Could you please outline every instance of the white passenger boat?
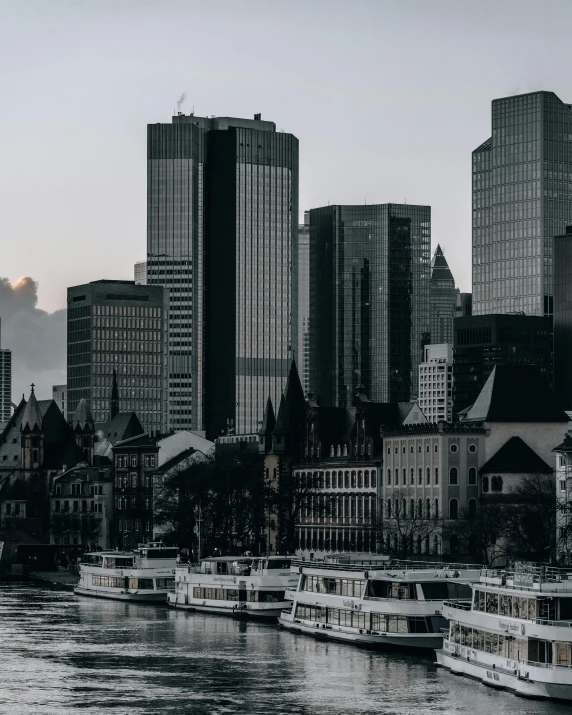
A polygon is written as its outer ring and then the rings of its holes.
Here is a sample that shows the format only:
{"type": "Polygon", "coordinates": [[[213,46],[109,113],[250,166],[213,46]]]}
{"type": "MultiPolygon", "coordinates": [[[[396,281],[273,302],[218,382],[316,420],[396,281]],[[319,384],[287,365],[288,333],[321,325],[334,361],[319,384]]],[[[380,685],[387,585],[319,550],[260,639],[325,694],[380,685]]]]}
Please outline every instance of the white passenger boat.
{"type": "Polygon", "coordinates": [[[513,572],[484,570],[478,583],[473,586],[473,604],[463,607],[458,604],[445,603],[443,614],[450,622],[449,631],[437,656],[438,663],[453,672],[475,678],[487,685],[512,691],[522,696],[568,700],[572,700],[572,569],[566,570],[517,563],[513,572]]]}
{"type": "Polygon", "coordinates": [[[80,580],[78,585],[74,590],[75,594],[120,600],[137,601],[166,602],[168,590],[173,589],[178,548],[166,547],[161,542],[153,542],[139,547],[131,552],[105,551],[86,554],[79,570],[80,580]]]}
{"type": "Polygon", "coordinates": [[[362,645],[433,649],[442,646],[442,630],[446,623],[442,616],[443,602],[451,598],[470,604],[472,582],[479,579],[480,567],[456,564],[449,565],[420,562],[385,562],[365,564],[354,563],[344,564],[298,562],[292,566],[299,574],[299,582],[296,590],[288,594],[293,602],[291,608],[282,612],[278,622],[286,629],[320,638],[340,640],[362,645]]]}
{"type": "Polygon", "coordinates": [[[262,619],[276,619],[282,610],[288,603],[285,598],[285,590],[296,585],[298,577],[290,571],[291,558],[275,556],[257,558],[231,556],[233,557],[216,557],[202,560],[200,564],[183,566],[176,569],[175,590],[169,594],[168,603],[172,607],[190,610],[262,619]]]}

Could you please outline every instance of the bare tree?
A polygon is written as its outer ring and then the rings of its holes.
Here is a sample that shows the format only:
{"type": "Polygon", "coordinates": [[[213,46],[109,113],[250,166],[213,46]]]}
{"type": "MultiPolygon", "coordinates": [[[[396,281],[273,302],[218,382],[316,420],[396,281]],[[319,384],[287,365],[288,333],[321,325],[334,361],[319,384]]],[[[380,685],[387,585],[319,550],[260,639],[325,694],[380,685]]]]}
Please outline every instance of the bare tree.
{"type": "Polygon", "coordinates": [[[375,523],[379,541],[382,545],[382,549],[385,553],[400,559],[408,558],[415,554],[429,554],[433,548],[431,537],[441,530],[441,520],[438,513],[433,510],[434,506],[429,499],[416,498],[412,489],[403,488],[394,490],[391,498],[386,499],[378,513],[375,523]]]}

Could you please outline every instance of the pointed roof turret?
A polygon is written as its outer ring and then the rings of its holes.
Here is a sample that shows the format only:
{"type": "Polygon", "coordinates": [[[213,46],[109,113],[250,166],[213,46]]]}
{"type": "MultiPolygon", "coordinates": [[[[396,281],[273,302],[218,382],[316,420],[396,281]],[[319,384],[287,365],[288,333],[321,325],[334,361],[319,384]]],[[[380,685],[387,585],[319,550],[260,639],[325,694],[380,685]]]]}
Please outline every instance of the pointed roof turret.
{"type": "Polygon", "coordinates": [[[275,427],[273,431],[273,435],[280,435],[287,434],[288,428],[288,421],[289,423],[287,412],[288,412],[284,395],[281,395],[280,403],[276,420],[275,427]]]}
{"type": "Polygon", "coordinates": [[[304,414],[305,399],[298,372],[295,360],[292,360],[288,376],[286,387],[284,394],[286,402],[290,411],[293,412],[300,410],[302,415],[304,414]]]}
{"type": "Polygon", "coordinates": [[[94,421],[86,401],[85,398],[81,398],[74,413],[72,421],[72,428],[75,430],[79,430],[83,431],[87,429],[94,431],[94,421]]]}
{"type": "Polygon", "coordinates": [[[281,398],[275,428],[272,434],[279,435],[283,435],[292,433],[296,433],[303,429],[305,414],[305,400],[295,361],[292,360],[285,390],[281,398]]]}
{"type": "Polygon", "coordinates": [[[262,424],[259,433],[258,433],[260,437],[266,437],[271,435],[276,425],[276,420],[271,399],[272,398],[268,397],[264,413],[262,424]]]}
{"type": "Polygon", "coordinates": [[[30,397],[26,405],[22,419],[21,426],[21,432],[27,429],[31,431],[38,430],[38,431],[42,429],[42,419],[39,405],[34,392],[34,385],[32,382],[30,397]]]}
{"type": "Polygon", "coordinates": [[[113,370],[113,379],[111,395],[110,404],[110,420],[113,420],[119,412],[119,394],[117,380],[117,376],[115,368],[113,370]]]}
{"type": "Polygon", "coordinates": [[[436,249],[431,262],[431,280],[452,281],[454,286],[454,278],[439,244],[436,249]]]}

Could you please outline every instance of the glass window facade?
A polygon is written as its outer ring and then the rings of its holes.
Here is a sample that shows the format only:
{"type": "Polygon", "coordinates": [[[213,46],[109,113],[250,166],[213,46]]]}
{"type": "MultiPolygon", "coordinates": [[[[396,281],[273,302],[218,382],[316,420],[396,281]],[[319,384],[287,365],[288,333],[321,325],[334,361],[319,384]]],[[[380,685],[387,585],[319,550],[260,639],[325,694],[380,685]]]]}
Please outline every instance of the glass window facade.
{"type": "Polygon", "coordinates": [[[298,258],[298,351],[295,357],[303,391],[306,395],[310,388],[309,360],[310,346],[309,332],[310,312],[310,295],[309,280],[310,258],[309,231],[309,214],[305,211],[305,223],[299,227],[298,258]]]}
{"type": "Polygon", "coordinates": [[[431,208],[426,206],[386,204],[365,206],[329,206],[310,211],[310,373],[310,386],[324,405],[341,406],[349,405],[357,387],[361,384],[372,401],[383,402],[408,400],[417,396],[418,368],[424,346],[429,340],[431,208]]]}
{"type": "Polygon", "coordinates": [[[12,411],[12,354],[10,350],[2,349],[0,352],[0,426],[4,426],[10,419],[12,411]]]}
{"type": "Polygon", "coordinates": [[[70,421],[81,398],[85,398],[96,423],[102,423],[110,419],[110,401],[114,369],[117,375],[120,411],[135,411],[145,431],[166,431],[168,407],[165,381],[167,356],[166,317],[167,311],[163,289],[158,286],[140,286],[128,281],[104,281],[68,288],[67,335],[67,364],[68,386],[67,416],[70,421]]]}
{"type": "Polygon", "coordinates": [[[453,323],[459,299],[459,291],[455,287],[454,279],[440,246],[437,246],[431,265],[430,299],[431,303],[430,318],[431,344],[453,344],[453,323]]]}
{"type": "Polygon", "coordinates": [[[567,227],[568,234],[554,237],[554,313],[553,320],[554,342],[554,393],[564,410],[572,409],[572,280],[572,227],[567,227]]]}
{"type": "Polygon", "coordinates": [[[473,315],[521,311],[529,315],[551,315],[553,307],[552,266],[552,240],[554,235],[562,234],[572,215],[572,110],[553,93],[543,91],[494,100],[492,104],[492,136],[475,150],[472,155],[473,217],[472,222],[473,250],[473,315]]]}

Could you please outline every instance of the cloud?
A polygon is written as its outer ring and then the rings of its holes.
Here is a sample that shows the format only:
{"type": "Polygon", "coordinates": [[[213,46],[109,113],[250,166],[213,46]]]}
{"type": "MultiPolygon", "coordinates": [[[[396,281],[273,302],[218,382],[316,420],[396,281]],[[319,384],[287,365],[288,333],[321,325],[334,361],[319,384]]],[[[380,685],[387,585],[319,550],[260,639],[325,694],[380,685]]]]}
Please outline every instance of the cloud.
{"type": "Polygon", "coordinates": [[[59,310],[53,313],[49,313],[37,308],[37,282],[27,275],[12,283],[6,278],[0,278],[1,347],[12,350],[13,376],[12,400],[18,404],[23,393],[28,396],[31,382],[35,382],[37,395],[41,399],[51,398],[52,392],[52,384],[66,383],[66,310],[59,310]]]}

